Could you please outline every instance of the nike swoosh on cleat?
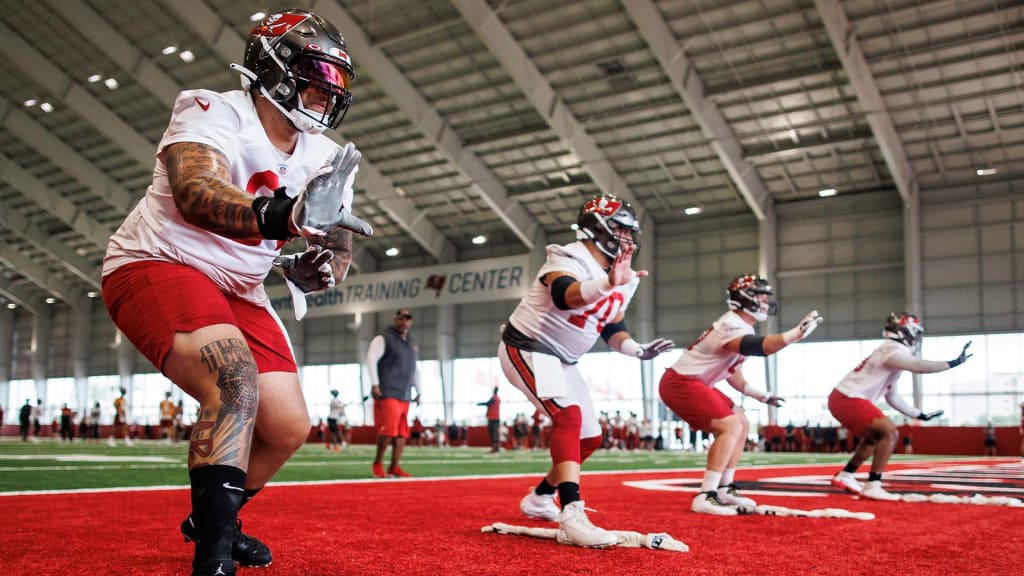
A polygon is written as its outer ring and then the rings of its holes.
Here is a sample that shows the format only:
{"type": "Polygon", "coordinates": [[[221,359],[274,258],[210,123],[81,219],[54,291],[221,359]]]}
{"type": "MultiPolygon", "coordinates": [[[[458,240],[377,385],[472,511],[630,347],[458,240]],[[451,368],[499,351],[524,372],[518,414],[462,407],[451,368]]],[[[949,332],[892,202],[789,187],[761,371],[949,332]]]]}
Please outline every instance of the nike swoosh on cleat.
{"type": "Polygon", "coordinates": [[[222,486],[228,489],[236,490],[244,492],[244,488],[231,485],[229,482],[223,482],[222,486]]]}
{"type": "Polygon", "coordinates": [[[197,97],[193,97],[195,101],[204,112],[208,110],[211,104],[208,100],[197,97]]]}

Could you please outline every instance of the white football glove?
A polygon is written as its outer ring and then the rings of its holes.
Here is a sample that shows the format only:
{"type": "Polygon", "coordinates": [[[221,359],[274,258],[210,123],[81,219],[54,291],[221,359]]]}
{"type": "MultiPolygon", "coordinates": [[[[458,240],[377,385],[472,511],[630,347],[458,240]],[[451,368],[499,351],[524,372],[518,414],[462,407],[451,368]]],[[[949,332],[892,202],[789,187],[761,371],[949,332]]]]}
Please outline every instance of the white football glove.
{"type": "Polygon", "coordinates": [[[801,321],[797,326],[789,330],[784,333],[784,341],[788,344],[800,341],[804,339],[812,333],[823,321],[823,317],[819,315],[818,310],[811,310],[801,321]]]}
{"type": "Polygon", "coordinates": [[[304,293],[309,293],[324,290],[335,286],[335,279],[331,263],[333,252],[311,243],[304,252],[286,256],[279,256],[274,259],[274,265],[279,266],[287,279],[294,284],[304,293]]]}
{"type": "Polygon", "coordinates": [[[338,150],[330,162],[315,173],[298,196],[291,212],[291,223],[304,236],[323,236],[327,230],[339,226],[367,237],[373,234],[372,226],[344,209],[343,202],[354,174],[358,169],[361,154],[351,142],[338,150]]]}

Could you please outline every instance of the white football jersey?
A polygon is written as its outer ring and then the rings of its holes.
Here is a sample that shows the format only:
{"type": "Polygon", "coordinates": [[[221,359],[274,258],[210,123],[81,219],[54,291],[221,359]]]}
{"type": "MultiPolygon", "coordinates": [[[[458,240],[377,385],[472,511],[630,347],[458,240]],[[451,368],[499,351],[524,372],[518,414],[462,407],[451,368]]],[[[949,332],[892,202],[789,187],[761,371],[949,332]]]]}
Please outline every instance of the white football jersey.
{"type": "MultiPolygon", "coordinates": [[[[264,303],[267,299],[262,284],[284,242],[275,240],[241,241],[222,236],[185,222],[175,205],[162,152],[172,143],[193,142],[213,147],[227,158],[232,181],[240,189],[255,196],[272,196],[275,190],[283,187],[290,198],[302,191],[308,179],[332,158],[339,146],[325,136],[300,133],[294,152],[289,155],[278,150],[268,139],[249,94],[242,91],[216,92],[205,90],[188,90],[180,93],[175,102],[170,122],[158,146],[152,183],[146,193],[110,240],[102,269],[104,277],[125,264],[143,260],[155,260],[184,264],[203,272],[223,291],[257,303],[264,303]]],[[[354,174],[346,185],[345,208],[351,209],[354,174]]]]}
{"type": "Polygon", "coordinates": [[[735,312],[729,311],[724,314],[692,344],[684,351],[672,368],[677,373],[697,378],[709,386],[713,386],[719,381],[725,379],[737,369],[745,360],[747,356],[727,350],[723,346],[734,339],[755,334],[754,328],[735,312]]]}
{"type": "Polygon", "coordinates": [[[330,402],[330,412],[328,418],[337,420],[341,421],[344,417],[344,410],[345,404],[341,400],[337,398],[333,398],[330,402]]]}
{"type": "Polygon", "coordinates": [[[550,287],[541,283],[540,278],[551,272],[559,271],[569,274],[581,282],[599,278],[607,278],[607,273],[594,258],[583,243],[578,241],[564,246],[550,245],[546,247],[547,260],[539,271],[527,294],[520,302],[510,317],[510,323],[523,334],[546,345],[565,361],[574,362],[592,347],[607,323],[612,322],[620,313],[625,311],[634,294],[639,283],[639,277],[634,277],[629,283],[614,287],[612,293],[591,305],[580,309],[561,310],[556,307],[550,293],[550,287]]]}
{"type": "Polygon", "coordinates": [[[914,356],[906,346],[896,341],[887,339],[856,367],[836,386],[837,390],[848,397],[865,399],[874,402],[884,396],[890,404],[901,411],[900,400],[896,394],[894,387],[903,369],[918,373],[933,373],[949,369],[949,363],[942,361],[923,360],[914,356]]]}

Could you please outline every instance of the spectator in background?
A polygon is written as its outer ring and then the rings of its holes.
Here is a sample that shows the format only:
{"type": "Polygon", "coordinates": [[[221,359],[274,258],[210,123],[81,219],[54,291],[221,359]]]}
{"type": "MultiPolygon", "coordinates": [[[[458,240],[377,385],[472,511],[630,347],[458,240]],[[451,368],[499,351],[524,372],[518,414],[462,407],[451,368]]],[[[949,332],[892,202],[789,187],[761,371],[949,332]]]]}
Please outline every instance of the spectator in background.
{"type": "Polygon", "coordinates": [[[797,452],[796,446],[795,435],[796,428],[790,420],[785,427],[785,440],[783,450],[789,452],[797,452]]]}
{"type": "Polygon", "coordinates": [[[401,477],[411,477],[399,464],[409,434],[408,417],[411,389],[415,387],[417,392],[412,401],[419,404],[420,396],[417,367],[418,349],[415,341],[409,333],[413,319],[410,309],[402,308],[397,311],[393,319],[393,325],[382,334],[376,336],[371,340],[366,358],[374,404],[374,421],[377,432],[377,446],[376,455],[371,467],[372,475],[378,479],[386,476],[401,477]],[[390,445],[392,449],[390,464],[386,474],[383,465],[383,456],[390,445]]]}
{"type": "Polygon", "coordinates": [[[903,425],[898,428],[898,432],[901,438],[904,454],[913,454],[913,428],[905,417],[903,420],[903,425]]]}
{"type": "Polygon", "coordinates": [[[73,420],[74,413],[65,402],[62,406],[60,414],[60,434],[62,441],[72,442],[74,437],[73,420]]]}
{"type": "Polygon", "coordinates": [[[997,446],[995,428],[992,422],[989,419],[984,430],[984,456],[997,456],[997,446]]]}
{"type": "Polygon", "coordinates": [[[33,432],[32,434],[33,442],[38,442],[41,433],[42,425],[41,423],[43,418],[43,399],[37,399],[36,405],[32,407],[32,426],[33,432]]]}
{"type": "Polygon", "coordinates": [[[501,440],[500,435],[501,420],[500,419],[500,399],[498,395],[498,387],[494,386],[492,396],[489,400],[476,404],[487,407],[486,413],[486,417],[488,425],[488,432],[492,447],[490,453],[499,453],[501,440]]]}
{"type": "Polygon", "coordinates": [[[100,444],[100,435],[99,424],[101,416],[101,407],[99,402],[95,402],[93,407],[89,413],[90,426],[89,435],[93,442],[100,444]]]}
{"type": "Polygon", "coordinates": [[[425,428],[418,415],[416,416],[413,421],[410,431],[410,442],[412,445],[422,447],[424,444],[424,436],[425,428]]]}
{"type": "Polygon", "coordinates": [[[832,485],[869,499],[896,501],[902,497],[884,490],[881,483],[882,474],[896,444],[898,431],[894,423],[874,405],[883,395],[891,406],[908,417],[926,421],[941,415],[942,410],[927,413],[907,403],[897,394],[896,383],[903,370],[918,373],[935,373],[951,369],[965,362],[971,355],[966,352],[971,342],[965,344],[958,358],[948,361],[923,360],[913,355],[919,346],[923,333],[923,327],[917,316],[893,311],[887,318],[883,328],[884,342],[854,368],[835,388],[829,397],[828,406],[833,416],[854,435],[861,439],[845,468],[832,477],[832,485]],[[870,455],[872,461],[867,483],[863,486],[854,478],[854,474],[870,455]]]}
{"type": "Polygon", "coordinates": [[[164,393],[164,398],[159,405],[161,435],[162,441],[167,444],[170,444],[175,435],[174,422],[174,418],[176,411],[175,403],[170,399],[172,394],[169,390],[164,393]]]}
{"type": "Polygon", "coordinates": [[[345,403],[339,397],[339,391],[335,389],[330,390],[331,399],[329,405],[329,414],[327,420],[327,426],[329,434],[329,440],[327,444],[327,449],[339,451],[346,446],[339,427],[341,422],[344,418],[345,403]]]}
{"type": "Polygon", "coordinates": [[[122,387],[120,390],[120,396],[114,400],[113,404],[115,413],[112,431],[108,444],[113,447],[116,446],[116,438],[122,435],[125,441],[125,445],[129,447],[133,446],[133,441],[127,429],[127,408],[126,389],[122,387]]]}
{"type": "Polygon", "coordinates": [[[31,415],[33,410],[30,399],[26,399],[24,405],[20,408],[19,415],[19,431],[23,441],[27,442],[29,437],[31,422],[31,415]]]}

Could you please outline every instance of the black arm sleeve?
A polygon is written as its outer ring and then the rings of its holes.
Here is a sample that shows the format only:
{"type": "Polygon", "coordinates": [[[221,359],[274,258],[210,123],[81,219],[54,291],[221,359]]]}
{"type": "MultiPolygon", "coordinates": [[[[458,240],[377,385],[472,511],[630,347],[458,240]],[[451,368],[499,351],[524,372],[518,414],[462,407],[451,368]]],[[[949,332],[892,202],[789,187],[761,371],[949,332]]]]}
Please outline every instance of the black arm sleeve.
{"type": "Polygon", "coordinates": [[[571,309],[566,300],[565,296],[568,289],[576,280],[573,277],[564,275],[557,278],[551,285],[550,290],[553,302],[558,309],[563,310],[567,310],[571,309]]]}
{"type": "Polygon", "coordinates": [[[764,336],[746,335],[741,340],[739,348],[740,353],[745,356],[766,356],[763,347],[764,336]]]}
{"type": "Polygon", "coordinates": [[[607,343],[613,335],[619,332],[628,332],[624,319],[623,321],[606,324],[601,333],[602,339],[607,343]]]}

